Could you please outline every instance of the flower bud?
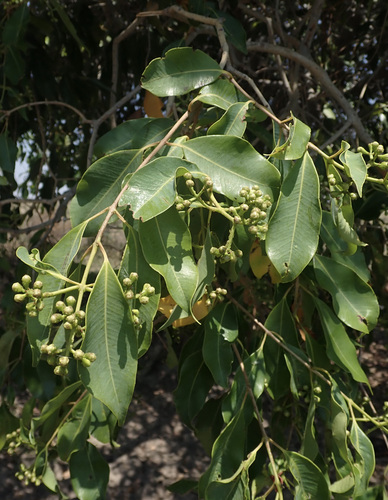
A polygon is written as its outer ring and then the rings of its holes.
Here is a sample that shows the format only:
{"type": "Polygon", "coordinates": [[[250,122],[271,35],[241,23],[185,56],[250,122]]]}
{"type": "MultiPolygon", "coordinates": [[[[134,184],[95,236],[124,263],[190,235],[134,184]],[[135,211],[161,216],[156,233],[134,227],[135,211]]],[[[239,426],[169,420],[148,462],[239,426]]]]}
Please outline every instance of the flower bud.
{"type": "Polygon", "coordinates": [[[84,359],[88,359],[90,362],[94,362],[97,358],[96,354],[93,352],[87,352],[86,354],[85,352],[84,359]]]}
{"type": "Polygon", "coordinates": [[[61,322],[64,318],[64,315],[59,313],[55,313],[51,316],[50,321],[53,325],[54,324],[61,322]]]}
{"type": "Polygon", "coordinates": [[[73,308],[76,304],[76,298],[73,296],[68,296],[66,299],[66,304],[69,306],[73,306],[73,308]]]}
{"type": "Polygon", "coordinates": [[[25,299],[26,298],[26,294],[25,293],[23,294],[16,294],[14,297],[14,301],[18,303],[22,303],[25,299]]]}
{"type": "Polygon", "coordinates": [[[43,282],[41,281],[35,281],[33,285],[34,290],[35,289],[39,289],[39,290],[43,288],[43,282]]]}
{"type": "Polygon", "coordinates": [[[29,288],[30,284],[32,280],[31,276],[27,275],[24,275],[21,279],[22,284],[25,289],[29,288]]]}
{"type": "Polygon", "coordinates": [[[76,349],[78,350],[73,351],[73,355],[74,359],[78,360],[82,360],[83,356],[84,358],[84,352],[80,349],[76,349]]]}
{"type": "Polygon", "coordinates": [[[67,316],[71,315],[75,312],[74,311],[73,307],[69,306],[65,306],[63,309],[63,313],[67,316]]]}
{"type": "Polygon", "coordinates": [[[83,366],[87,368],[90,367],[91,363],[92,362],[88,359],[84,357],[83,356],[82,361],[83,366]]]}
{"type": "Polygon", "coordinates": [[[25,289],[24,288],[20,283],[16,282],[17,283],[13,283],[12,287],[12,291],[16,293],[24,293],[25,289]]]}
{"type": "Polygon", "coordinates": [[[57,301],[55,305],[56,309],[62,312],[65,307],[65,303],[62,301],[57,301]]]}
{"type": "Polygon", "coordinates": [[[139,302],[142,304],[147,304],[149,301],[149,297],[147,296],[140,296],[139,298],[139,302]]]}
{"type": "Polygon", "coordinates": [[[69,357],[67,356],[61,356],[58,361],[59,365],[63,367],[68,365],[69,363],[69,357]]]}

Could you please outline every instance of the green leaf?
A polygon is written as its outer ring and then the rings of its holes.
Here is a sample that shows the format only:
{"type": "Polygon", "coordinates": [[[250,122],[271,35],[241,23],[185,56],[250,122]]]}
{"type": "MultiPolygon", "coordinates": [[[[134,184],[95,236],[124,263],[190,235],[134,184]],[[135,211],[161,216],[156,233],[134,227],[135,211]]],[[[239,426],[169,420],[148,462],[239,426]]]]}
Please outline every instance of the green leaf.
{"type": "Polygon", "coordinates": [[[371,287],[366,283],[351,269],[346,266],[327,257],[317,255],[314,259],[314,268],[316,277],[318,282],[321,287],[329,292],[332,297],[334,311],[344,323],[353,328],[364,333],[369,333],[376,325],[379,313],[379,306],[375,295],[371,287]]]}
{"type": "Polygon", "coordinates": [[[339,158],[344,165],[346,174],[354,181],[359,196],[362,197],[362,192],[363,186],[367,176],[367,166],[361,153],[355,153],[349,150],[350,146],[346,141],[342,141],[341,148],[344,149],[339,158]]]}
{"type": "Polygon", "coordinates": [[[213,379],[203,359],[202,351],[195,351],[184,360],[179,373],[179,378],[178,385],[174,393],[174,399],[177,410],[183,422],[190,427],[194,418],[205,404],[206,398],[210,389],[213,384],[213,379]]]}
{"type": "Polygon", "coordinates": [[[92,397],[92,409],[90,425],[90,433],[95,438],[102,443],[107,444],[113,442],[112,433],[112,419],[116,424],[117,421],[110,410],[102,403],[96,398],[92,397]]]}
{"type": "Polygon", "coordinates": [[[18,247],[16,254],[19,259],[27,265],[39,273],[43,275],[50,271],[54,273],[59,273],[57,269],[52,265],[45,262],[41,260],[40,256],[40,252],[37,248],[33,248],[30,253],[26,247],[18,247]]]}
{"type": "MultiPolygon", "coordinates": [[[[342,206],[341,209],[338,209],[336,215],[336,220],[337,228],[341,238],[345,241],[350,245],[357,246],[366,246],[366,243],[362,242],[359,238],[357,233],[352,226],[354,222],[350,223],[345,216],[344,211],[345,206],[342,206]]],[[[350,254],[355,253],[356,249],[355,247],[353,251],[349,252],[350,254]]]]}
{"type": "Polygon", "coordinates": [[[13,173],[15,168],[15,164],[17,153],[17,148],[14,142],[10,137],[3,133],[4,134],[0,134],[0,167],[4,172],[8,172],[13,173]]]}
{"type": "Polygon", "coordinates": [[[198,100],[206,104],[218,107],[226,111],[231,105],[240,102],[246,102],[248,99],[240,93],[230,81],[226,79],[217,79],[216,81],[209,85],[202,87],[198,96],[193,100],[198,100]]]}
{"type": "Polygon", "coordinates": [[[330,494],[327,482],[321,471],[312,461],[300,454],[295,452],[285,452],[286,457],[292,474],[298,483],[295,493],[295,498],[299,500],[304,500],[309,498],[323,500],[330,500],[330,494]]]}
{"type": "Polygon", "coordinates": [[[66,11],[63,5],[57,0],[49,0],[53,7],[56,11],[64,25],[69,33],[73,38],[78,45],[81,52],[82,52],[86,49],[85,45],[78,35],[77,31],[74,25],[66,11]]]}
{"type": "Polygon", "coordinates": [[[61,408],[63,404],[67,401],[74,392],[81,386],[81,382],[78,381],[64,388],[58,395],[47,402],[44,406],[39,417],[35,417],[32,422],[35,430],[39,427],[50,417],[61,408]]]}
{"type": "Polygon", "coordinates": [[[156,142],[160,141],[169,131],[174,126],[174,121],[167,118],[142,118],[134,120],[130,120],[119,125],[102,136],[96,143],[94,150],[94,154],[99,157],[113,153],[118,151],[134,149],[141,149],[148,145],[152,145],[156,142]]]}
{"type": "MultiPolygon", "coordinates": [[[[74,258],[78,252],[84,232],[86,227],[86,223],[82,223],[71,230],[46,254],[40,266],[45,269],[56,269],[59,274],[66,276],[72,263],[74,258]]],[[[44,309],[39,312],[37,317],[27,317],[27,332],[32,351],[32,362],[35,367],[40,357],[40,346],[48,340],[50,332],[52,326],[50,320],[54,306],[59,297],[53,297],[43,298],[44,309]]],[[[57,277],[52,276],[45,272],[38,275],[37,279],[43,282],[43,292],[48,291],[52,292],[62,289],[64,285],[64,281],[57,277]]],[[[36,260],[39,256],[38,251],[33,255],[36,260]]]]}
{"type": "Polygon", "coordinates": [[[200,479],[199,484],[199,498],[203,497],[209,485],[214,481],[230,477],[239,467],[245,456],[246,425],[245,416],[244,405],[242,405],[235,417],[231,419],[227,426],[223,430],[215,442],[213,448],[210,466],[200,479]]]}
{"type": "Polygon", "coordinates": [[[6,46],[17,45],[21,42],[24,34],[24,32],[29,20],[29,6],[27,3],[23,3],[20,7],[15,10],[3,26],[2,35],[2,41],[6,46]]]}
{"type": "Polygon", "coordinates": [[[104,498],[109,478],[109,466],[102,457],[99,452],[91,443],[87,442],[85,448],[77,452],[72,455],[69,463],[70,469],[71,484],[79,500],[100,500],[104,498]]]}
{"type": "Polygon", "coordinates": [[[170,294],[177,304],[184,310],[190,313],[192,298],[197,286],[198,273],[192,254],[192,244],[190,232],[186,224],[181,218],[175,208],[173,207],[150,220],[139,224],[139,230],[140,240],[144,255],[149,265],[165,279],[167,288],[170,294]]]}
{"type": "MultiPolygon", "coordinates": [[[[263,349],[259,349],[243,360],[245,371],[254,394],[255,398],[258,399],[263,392],[268,377],[266,370],[263,353],[263,349]]],[[[240,366],[236,371],[231,390],[224,400],[222,406],[223,420],[227,423],[235,416],[243,405],[247,390],[245,378],[240,366]]]]}
{"type": "Polygon", "coordinates": [[[228,108],[224,115],[209,128],[207,132],[208,135],[231,135],[241,137],[244,135],[247,123],[245,118],[250,102],[241,102],[233,104],[228,108]]]}
{"type": "Polygon", "coordinates": [[[80,401],[72,411],[70,420],[66,421],[59,431],[58,435],[57,448],[59,457],[64,461],[68,461],[71,455],[83,448],[89,435],[89,428],[91,416],[92,402],[92,396],[89,394],[80,401]]]}
{"type": "Polygon", "coordinates": [[[21,331],[16,329],[11,329],[13,330],[8,330],[1,334],[0,339],[0,386],[2,386],[5,376],[8,371],[9,367],[9,357],[14,343],[17,338],[21,335],[21,331]]]}
{"type": "Polygon", "coordinates": [[[293,122],[290,127],[289,136],[286,147],[284,157],[285,160],[295,160],[301,158],[305,154],[307,147],[311,134],[311,129],[305,124],[293,116],[293,122]]]}
{"type": "Polygon", "coordinates": [[[358,361],[356,349],[354,345],[349,338],[343,325],[328,306],[319,299],[315,298],[315,302],[320,318],[326,341],[326,351],[329,358],[342,368],[350,372],[354,379],[357,381],[368,384],[368,380],[358,361]]]}
{"type": "Polygon", "coordinates": [[[278,170],[252,147],[250,143],[238,137],[230,136],[205,136],[192,139],[181,145],[188,160],[196,164],[200,170],[212,179],[215,191],[223,194],[232,200],[238,199],[241,188],[258,185],[264,194],[269,194],[273,200],[278,192],[280,177],[278,170]]]}
{"type": "Polygon", "coordinates": [[[145,70],[141,81],[142,87],[148,90],[154,94],[161,97],[187,94],[191,91],[211,83],[217,79],[223,72],[216,61],[200,50],[194,50],[188,47],[182,47],[169,50],[164,57],[155,59],[149,64],[145,70]]]}
{"type": "Polygon", "coordinates": [[[143,356],[151,344],[153,325],[153,320],[158,309],[161,287],[159,274],[150,267],[144,257],[140,242],[138,233],[131,226],[128,229],[127,243],[123,255],[118,275],[121,282],[125,278],[129,277],[131,272],[136,272],[140,278],[133,284],[132,289],[135,295],[141,292],[145,283],[148,283],[155,288],[155,294],[150,296],[148,304],[142,304],[139,310],[139,317],[141,324],[141,329],[137,332],[138,340],[138,357],[143,356]]]}
{"type": "Polygon", "coordinates": [[[200,442],[207,455],[210,456],[213,445],[220,433],[224,423],[221,411],[222,400],[220,399],[209,398],[205,403],[200,411],[195,418],[195,435],[200,442]]]}
{"type": "Polygon", "coordinates": [[[266,253],[285,282],[293,281],[303,270],[314,255],[318,245],[321,220],[321,207],[319,197],[319,179],[313,162],[309,154],[305,153],[304,157],[295,162],[282,185],[281,191],[275,211],[270,221],[266,241],[266,253]]]}
{"type": "Polygon", "coordinates": [[[321,236],[324,242],[328,247],[330,251],[332,259],[352,269],[363,281],[368,282],[370,281],[370,272],[366,264],[364,255],[359,247],[354,255],[348,255],[348,246],[346,242],[342,240],[337,228],[334,223],[331,214],[325,210],[322,213],[321,236]]]}
{"type": "Polygon", "coordinates": [[[354,497],[357,498],[361,495],[365,494],[368,488],[369,481],[375,469],[375,454],[373,445],[365,433],[360,428],[355,419],[353,419],[350,434],[350,440],[356,452],[356,458],[354,468],[357,472],[355,475],[356,482],[354,492],[354,497]]]}
{"type": "Polygon", "coordinates": [[[191,163],[175,157],[171,157],[163,156],[152,161],[135,172],[130,178],[128,188],[121,198],[120,205],[129,204],[135,219],[140,219],[145,222],[165,211],[174,204],[176,196],[176,191],[175,186],[176,176],[181,175],[187,171],[192,171],[197,168],[191,163]]]}
{"type": "Polygon", "coordinates": [[[315,417],[316,406],[314,398],[314,393],[312,393],[305,424],[305,429],[304,429],[302,445],[300,452],[304,456],[312,461],[314,461],[319,451],[317,440],[315,433],[315,429],[314,425],[315,417]]]}
{"type": "MultiPolygon", "coordinates": [[[[287,393],[290,389],[290,374],[284,359],[284,349],[271,338],[267,337],[263,350],[265,363],[269,377],[269,381],[268,385],[273,395],[276,399],[287,393]]],[[[265,323],[265,327],[274,332],[278,333],[284,341],[293,345],[298,345],[297,338],[297,333],[294,320],[286,300],[284,297],[271,311],[265,323]]]]}
{"type": "MultiPolygon", "coordinates": [[[[139,151],[134,150],[132,151],[121,151],[104,157],[92,164],[84,174],[77,187],[76,195],[70,204],[70,215],[73,226],[87,220],[101,211],[111,206],[121,191],[123,181],[127,174],[135,171],[140,164],[142,158],[139,151]]],[[[96,234],[106,216],[106,212],[98,217],[89,222],[86,234],[88,236],[96,234]]]]}
{"type": "Polygon", "coordinates": [[[105,261],[98,275],[86,308],[86,329],[85,338],[82,345],[83,352],[92,352],[96,354],[96,360],[87,368],[80,363],[79,368],[80,377],[88,391],[106,405],[114,414],[117,418],[119,425],[123,425],[133,393],[135,383],[137,367],[137,337],[130,314],[128,304],[124,297],[120,284],[109,262],[105,261]]]}
{"type": "Polygon", "coordinates": [[[206,490],[206,500],[245,500],[249,497],[244,496],[244,485],[239,477],[232,481],[227,483],[217,482],[215,481],[209,484],[208,488],[206,490]]]}
{"type": "Polygon", "coordinates": [[[233,360],[233,355],[230,343],[234,341],[238,335],[238,329],[237,318],[233,306],[229,303],[223,303],[216,306],[209,314],[206,318],[204,341],[202,350],[204,361],[211,372],[216,383],[225,388],[229,385],[228,379],[230,374],[233,360]]]}

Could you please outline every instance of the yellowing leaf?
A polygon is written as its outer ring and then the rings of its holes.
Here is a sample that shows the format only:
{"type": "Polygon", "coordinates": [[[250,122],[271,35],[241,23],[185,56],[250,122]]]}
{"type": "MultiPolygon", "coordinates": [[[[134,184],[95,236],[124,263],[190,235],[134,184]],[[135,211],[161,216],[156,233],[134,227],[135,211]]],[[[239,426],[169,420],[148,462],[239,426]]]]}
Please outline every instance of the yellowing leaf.
{"type": "Polygon", "coordinates": [[[144,109],[148,117],[155,118],[163,118],[163,113],[162,111],[163,103],[161,99],[150,92],[150,91],[146,90],[145,96],[143,104],[144,109]]]}
{"type": "Polygon", "coordinates": [[[255,276],[260,280],[268,271],[270,276],[272,283],[278,283],[282,280],[279,274],[272,264],[268,256],[263,255],[261,247],[260,242],[256,240],[252,245],[249,258],[250,266],[255,276]]]}
{"type": "MultiPolygon", "coordinates": [[[[192,315],[182,318],[175,320],[172,325],[176,328],[192,324],[199,320],[203,319],[210,311],[211,307],[206,305],[207,295],[205,294],[201,299],[194,304],[192,310],[196,319],[196,321],[192,315]]],[[[160,299],[159,304],[158,310],[168,318],[171,314],[173,310],[176,305],[176,303],[172,297],[169,295],[160,299]]]]}

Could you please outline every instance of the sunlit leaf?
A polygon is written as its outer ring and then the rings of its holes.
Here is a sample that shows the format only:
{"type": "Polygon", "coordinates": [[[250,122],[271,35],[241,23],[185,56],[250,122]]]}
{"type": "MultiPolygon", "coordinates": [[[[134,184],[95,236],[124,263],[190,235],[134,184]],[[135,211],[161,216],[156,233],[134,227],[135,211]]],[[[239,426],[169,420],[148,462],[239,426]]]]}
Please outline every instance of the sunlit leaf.
{"type": "Polygon", "coordinates": [[[295,452],[287,452],[285,453],[292,474],[298,483],[295,494],[295,499],[302,500],[310,498],[312,499],[329,500],[330,496],[328,485],[324,476],[321,471],[312,461],[300,454],[295,452]]]}
{"type": "Polygon", "coordinates": [[[70,460],[70,474],[72,486],[79,500],[98,500],[104,498],[109,478],[109,465],[103,458],[97,449],[91,443],[87,442],[85,448],[73,454],[70,460]]]}
{"type": "Polygon", "coordinates": [[[144,71],[141,83],[143,87],[157,96],[173,96],[186,94],[195,89],[211,83],[219,77],[223,72],[217,63],[210,56],[199,50],[194,50],[188,47],[183,47],[168,50],[164,58],[158,58],[153,60],[144,71]]]}
{"type": "Polygon", "coordinates": [[[319,197],[319,179],[313,162],[309,154],[305,153],[304,157],[295,162],[283,183],[277,206],[270,221],[266,241],[266,253],[282,278],[284,282],[292,281],[302,272],[316,252],[318,243],[321,220],[321,207],[319,197]]]}
{"type": "Polygon", "coordinates": [[[208,129],[208,135],[232,135],[236,136],[241,137],[243,136],[246,128],[246,122],[245,118],[250,102],[241,102],[233,104],[230,106],[223,116],[208,129]]]}

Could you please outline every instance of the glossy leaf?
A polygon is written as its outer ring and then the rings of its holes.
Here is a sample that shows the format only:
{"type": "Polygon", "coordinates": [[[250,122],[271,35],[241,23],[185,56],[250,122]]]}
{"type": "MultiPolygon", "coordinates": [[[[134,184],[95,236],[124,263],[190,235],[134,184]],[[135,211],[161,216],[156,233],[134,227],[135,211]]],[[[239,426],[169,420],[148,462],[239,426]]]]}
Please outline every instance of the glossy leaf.
{"type": "MultiPolygon", "coordinates": [[[[76,195],[70,204],[70,214],[73,226],[87,220],[91,217],[110,206],[114,202],[121,190],[123,181],[127,174],[134,172],[139,165],[142,159],[139,151],[134,150],[132,151],[121,151],[104,157],[92,164],[85,173],[78,185],[76,195]]],[[[105,213],[89,222],[86,234],[89,236],[97,233],[100,226],[106,215],[105,213]]]]}
{"type": "Polygon", "coordinates": [[[342,141],[341,149],[344,149],[339,158],[343,164],[345,168],[346,174],[353,180],[356,187],[359,196],[362,197],[363,186],[367,176],[367,166],[361,153],[355,153],[349,150],[350,146],[346,141],[342,141]]]}
{"type": "Polygon", "coordinates": [[[326,211],[322,211],[321,237],[330,250],[332,259],[352,269],[363,281],[368,282],[370,279],[370,272],[366,264],[364,255],[359,247],[354,255],[348,255],[348,245],[341,238],[337,228],[334,223],[331,214],[326,211]]]}
{"type": "Polygon", "coordinates": [[[184,360],[179,373],[179,378],[178,385],[174,393],[174,399],[176,407],[180,417],[184,423],[190,427],[192,426],[192,421],[204,405],[209,391],[214,382],[210,372],[205,363],[201,351],[195,351],[184,360]]]}
{"type": "MultiPolygon", "coordinates": [[[[46,266],[55,267],[61,275],[66,276],[75,257],[80,247],[81,241],[85,231],[86,223],[82,223],[71,230],[46,254],[42,262],[46,266]]],[[[54,305],[59,298],[55,297],[43,298],[44,308],[39,312],[37,317],[28,317],[27,322],[27,332],[32,351],[32,355],[33,365],[36,365],[40,356],[40,347],[49,337],[51,327],[50,318],[53,312],[54,305]]],[[[37,279],[43,283],[42,291],[48,291],[52,292],[62,289],[65,282],[59,278],[46,274],[38,274],[37,279]]]]}
{"type": "Polygon", "coordinates": [[[298,483],[295,493],[295,499],[302,500],[309,498],[313,499],[330,500],[330,494],[327,482],[321,471],[312,461],[300,454],[295,452],[286,452],[285,455],[287,458],[291,473],[298,483]]]}
{"type": "MultiPolygon", "coordinates": [[[[132,290],[135,295],[141,292],[145,283],[148,283],[155,288],[155,293],[150,296],[147,304],[142,304],[139,310],[139,317],[141,324],[141,329],[137,332],[138,340],[138,356],[140,357],[145,354],[151,344],[153,325],[153,320],[157,312],[160,298],[160,275],[149,266],[143,254],[138,233],[131,226],[128,229],[127,243],[125,247],[118,275],[120,282],[129,277],[132,272],[137,272],[139,279],[132,285],[132,290]]],[[[135,303],[137,309],[139,304],[135,303]]]]}
{"type": "Polygon", "coordinates": [[[181,146],[187,159],[197,165],[200,171],[206,174],[212,179],[215,190],[234,200],[239,198],[239,192],[243,186],[250,187],[257,184],[264,194],[269,194],[272,199],[277,195],[280,178],[278,170],[246,141],[238,137],[230,136],[205,136],[189,140],[181,146]],[[244,156],[244,163],[240,160],[244,156]]]}
{"type": "Polygon", "coordinates": [[[81,379],[88,391],[106,405],[116,416],[120,426],[124,423],[130,401],[131,401],[135,383],[137,368],[137,337],[133,323],[130,317],[128,304],[124,297],[120,284],[110,264],[107,260],[102,266],[98,275],[87,305],[86,314],[86,330],[85,339],[82,345],[83,352],[92,352],[96,354],[96,360],[87,368],[79,363],[79,371],[81,379]]]}
{"type": "Polygon", "coordinates": [[[226,79],[217,79],[216,81],[209,85],[202,87],[198,95],[195,99],[207,104],[218,107],[226,111],[230,106],[238,102],[243,102],[248,101],[246,97],[242,95],[230,81],[226,79]]]}
{"type": "Polygon", "coordinates": [[[141,82],[143,87],[157,96],[173,96],[186,94],[195,89],[211,83],[219,77],[223,72],[217,63],[213,59],[203,52],[199,50],[194,51],[188,47],[183,47],[168,50],[164,58],[156,58],[148,65],[143,74],[141,82]]]}
{"type": "Polygon", "coordinates": [[[91,443],[87,442],[84,448],[72,455],[69,463],[70,467],[71,484],[79,500],[98,500],[105,498],[105,494],[109,478],[109,465],[102,457],[99,452],[91,443]]]}
{"type": "Polygon", "coordinates": [[[140,219],[145,222],[165,211],[173,205],[176,197],[175,180],[177,175],[181,175],[187,171],[192,171],[197,168],[191,163],[175,157],[171,157],[163,156],[152,161],[135,172],[131,177],[128,184],[128,188],[123,195],[120,201],[120,205],[129,204],[135,219],[140,219]]]}
{"type": "Polygon", "coordinates": [[[83,400],[76,405],[75,409],[73,409],[70,419],[63,424],[59,429],[57,446],[58,454],[63,461],[68,461],[71,455],[83,448],[89,435],[89,428],[91,416],[92,402],[92,397],[89,393],[83,400]]]}
{"type": "Polygon", "coordinates": [[[346,266],[324,256],[315,256],[314,261],[314,268],[317,280],[320,286],[331,294],[333,302],[333,307],[335,312],[344,323],[353,328],[364,333],[369,333],[376,325],[379,313],[379,306],[375,295],[371,287],[366,283],[352,270],[346,266]]]}
{"type": "Polygon", "coordinates": [[[141,119],[127,121],[119,125],[102,136],[96,143],[94,150],[94,154],[99,157],[123,150],[131,150],[144,148],[147,145],[152,145],[163,138],[167,134],[174,124],[174,121],[168,118],[139,118],[141,119]]]}
{"type": "Polygon", "coordinates": [[[246,122],[245,118],[250,102],[250,101],[246,102],[241,102],[233,104],[228,108],[224,115],[209,128],[207,134],[210,135],[221,135],[225,136],[230,135],[241,137],[243,136],[246,128],[246,122]]]}
{"type": "Polygon", "coordinates": [[[350,372],[355,380],[364,383],[368,384],[368,380],[358,361],[356,350],[354,345],[349,338],[347,333],[343,325],[328,306],[323,302],[316,298],[315,303],[319,313],[320,318],[326,341],[326,351],[329,358],[344,369],[350,372]]]}
{"type": "Polygon", "coordinates": [[[139,228],[140,240],[144,255],[149,265],[165,279],[168,291],[178,305],[184,310],[191,314],[192,299],[196,289],[198,276],[197,268],[194,261],[192,253],[192,244],[190,231],[174,207],[173,207],[147,222],[140,223],[139,228]]]}
{"type": "Polygon", "coordinates": [[[202,352],[205,363],[211,372],[216,383],[224,387],[228,387],[228,380],[231,370],[233,358],[232,349],[230,343],[234,341],[238,335],[238,327],[236,315],[233,306],[227,303],[222,303],[215,307],[207,317],[205,324],[205,332],[202,352]]]}
{"type": "Polygon", "coordinates": [[[283,183],[275,211],[270,221],[266,241],[266,252],[284,282],[292,281],[302,272],[316,252],[318,243],[321,219],[321,208],[319,198],[319,180],[314,164],[307,152],[302,159],[296,161],[283,183]]]}

